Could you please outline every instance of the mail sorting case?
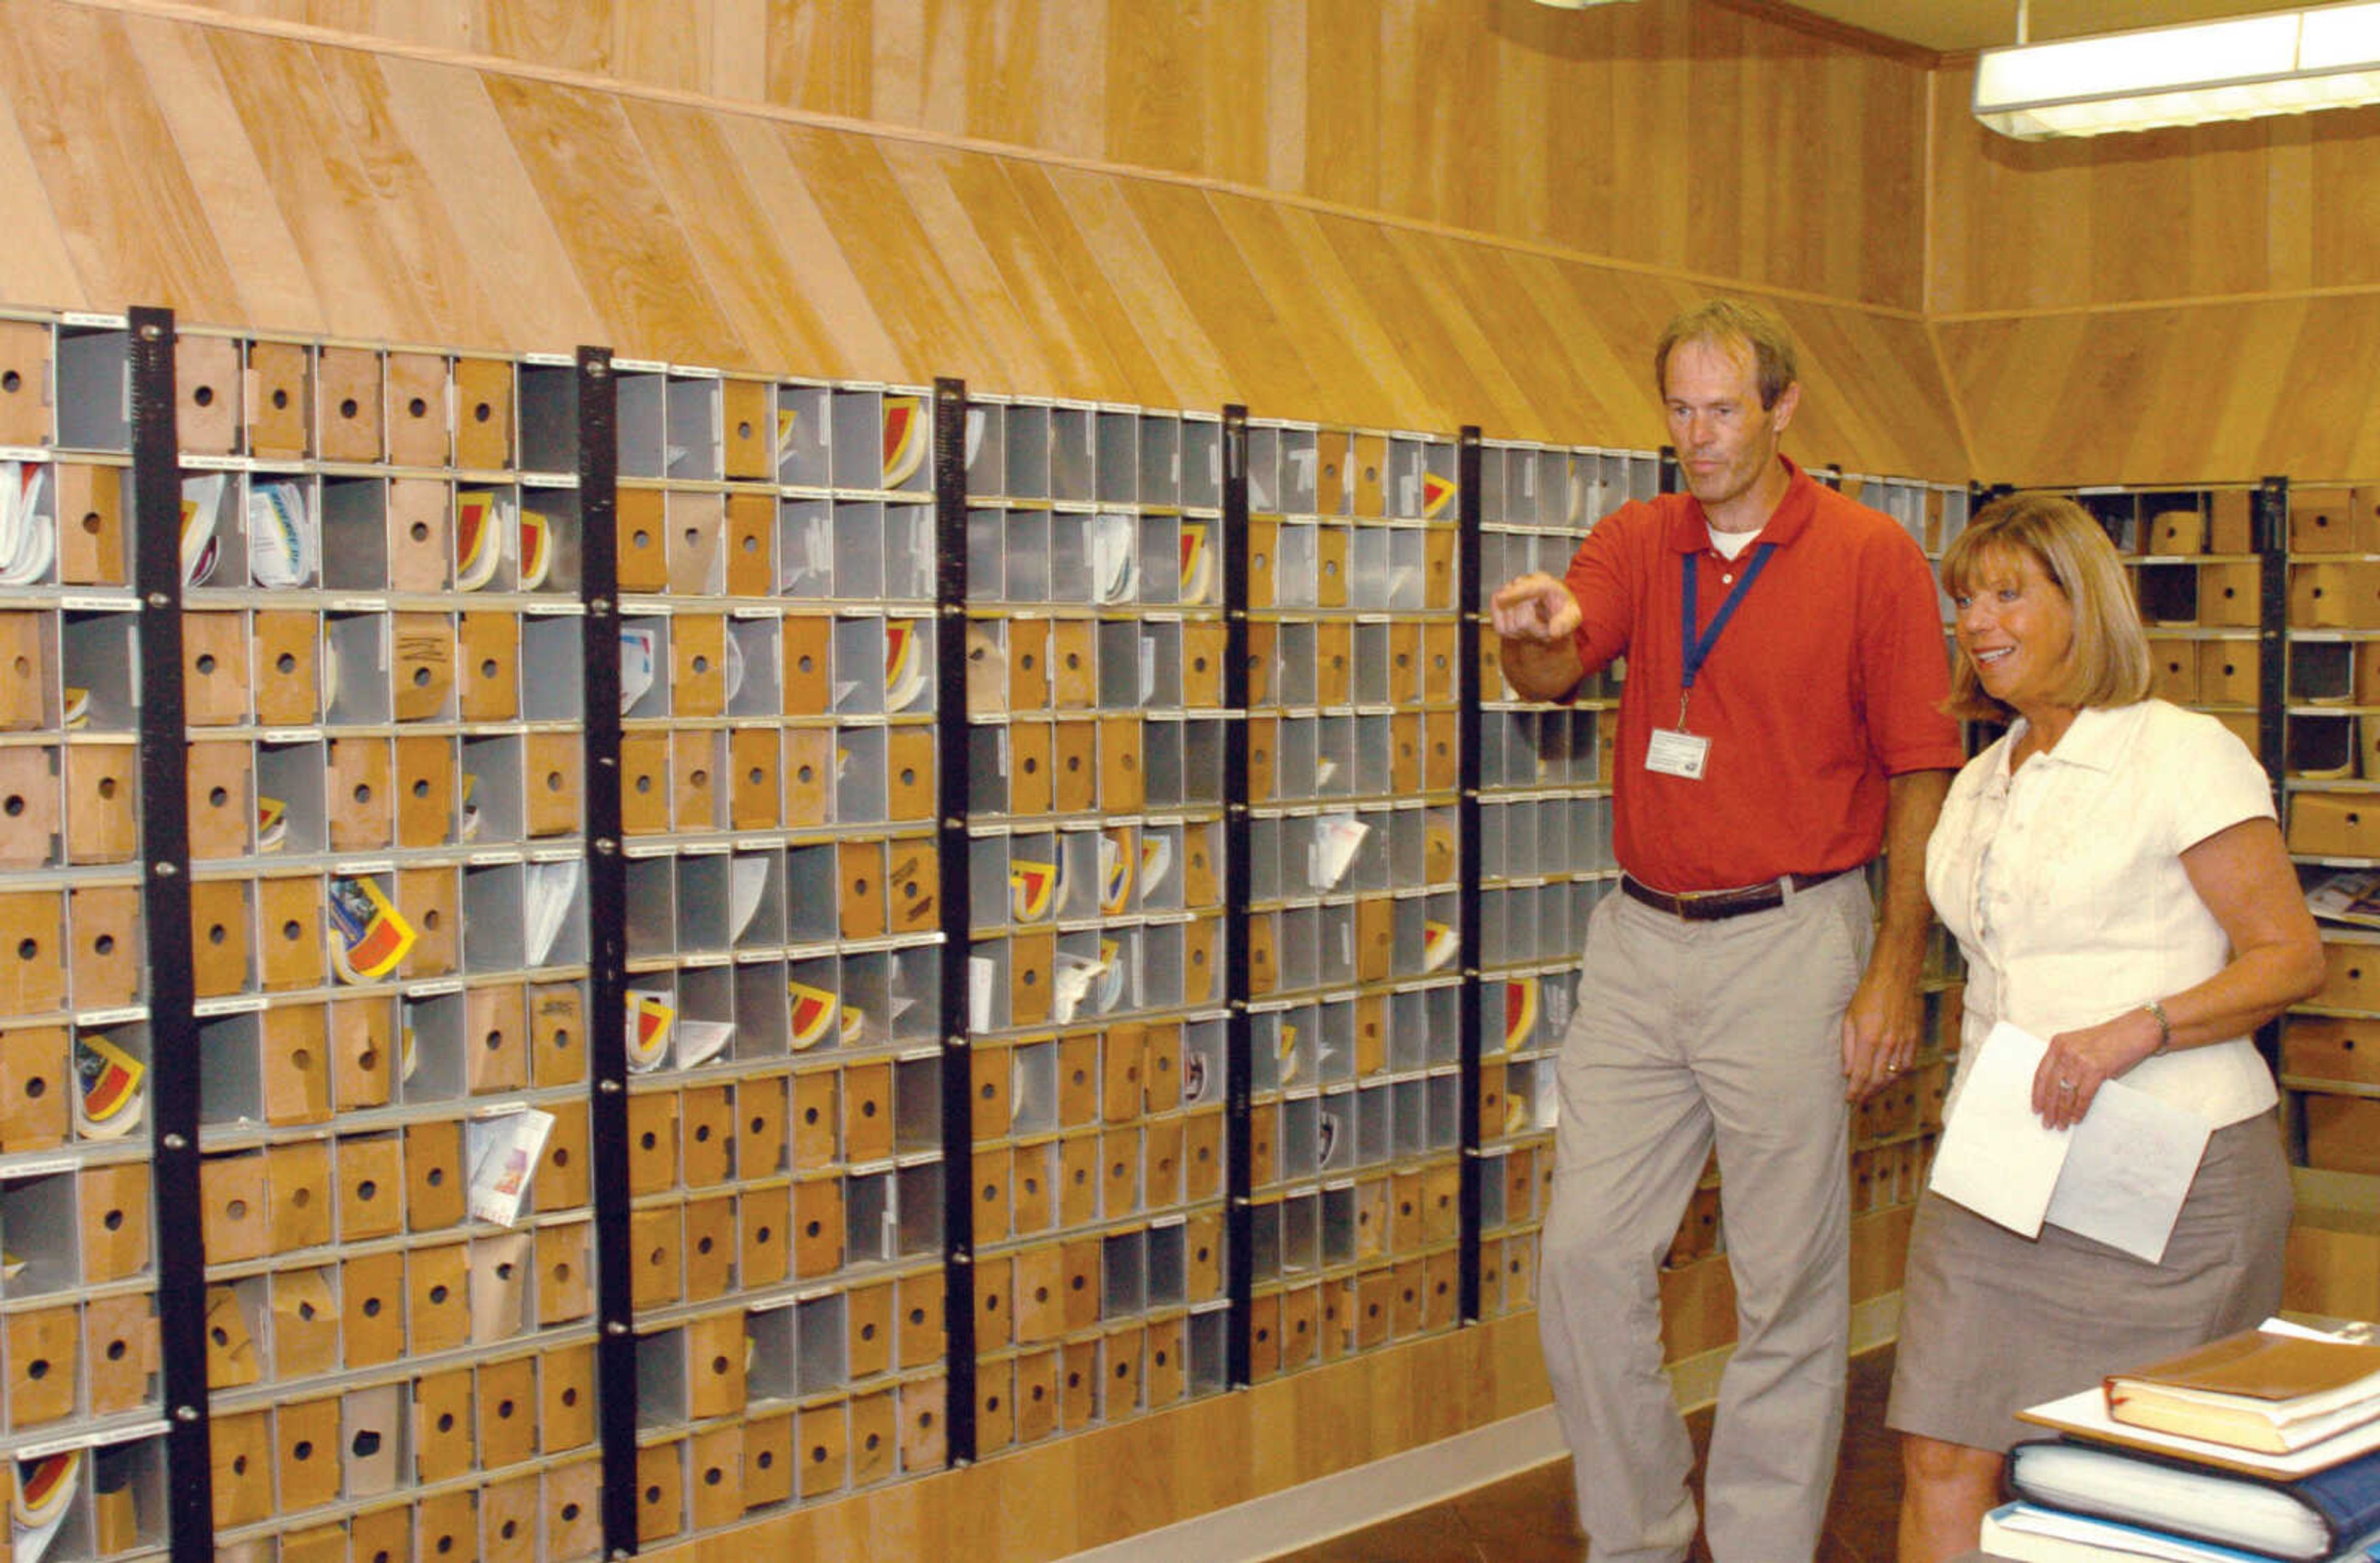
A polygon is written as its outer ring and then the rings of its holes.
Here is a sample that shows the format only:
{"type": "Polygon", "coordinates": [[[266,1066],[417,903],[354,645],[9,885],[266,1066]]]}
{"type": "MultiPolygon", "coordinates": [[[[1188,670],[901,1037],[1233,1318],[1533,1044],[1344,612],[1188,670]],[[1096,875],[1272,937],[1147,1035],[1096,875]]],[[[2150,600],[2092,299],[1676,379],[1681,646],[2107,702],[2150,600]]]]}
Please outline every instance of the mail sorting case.
{"type": "Polygon", "coordinates": [[[1155,1411],[1220,1389],[1226,1380],[1224,761],[1220,425],[1214,418],[1107,406],[980,399],[967,407],[966,671],[969,745],[970,1079],[976,1290],[976,1438],[979,1454],[1155,1411]]]}
{"type": "Polygon", "coordinates": [[[846,1491],[944,1465],[941,970],[934,718],[948,692],[938,688],[929,400],[917,390],[755,380],[683,366],[616,362],[630,1068],[631,1259],[637,1332],[638,1537],[647,1544],[733,1523],[769,1507],[846,1491]]]}
{"type": "MultiPolygon", "coordinates": [[[[1611,855],[1610,756],[1621,666],[1596,675],[1569,704],[1524,702],[1504,683],[1492,633],[1484,628],[1468,652],[1481,660],[1481,984],[1482,1313],[1524,1312],[1535,1304],[1538,1233],[1551,1176],[1558,1055],[1573,1002],[1587,915],[1617,881],[1611,855]]],[[[1503,583],[1532,569],[1560,576],[1592,524],[1622,503],[1658,492],[1658,460],[1648,453],[1608,452],[1488,441],[1482,449],[1482,570],[1471,589],[1480,609],[1503,583]]]]}
{"type": "MultiPolygon", "coordinates": [[[[1918,1050],[1908,1070],[1853,1109],[1851,1131],[1851,1196],[1853,1218],[1899,1210],[1913,1204],[1922,1192],[1940,1128],[1940,1109],[1958,1049],[1963,1013],[1964,979],[1955,944],[1937,926],[1930,934],[1923,976],[1925,1011],[1918,1050]]],[[[1935,562],[1965,527],[1972,500],[1965,489],[1905,479],[1830,473],[1824,479],[1846,495],[1893,518],[1935,562]]],[[[1673,1267],[1714,1251],[1712,1194],[1708,1180],[1691,1206],[1671,1251],[1673,1267]]],[[[1952,604],[1942,599],[1946,638],[1951,634],[1952,604]]],[[[1871,872],[1871,889],[1881,903],[1881,872],[1871,872]]],[[[2166,535],[2178,536],[2179,521],[2166,535]]]]}
{"type": "MultiPolygon", "coordinates": [[[[2368,872],[2380,856],[2380,489],[2290,484],[2287,491],[2288,621],[2284,749],[2289,842],[2308,887],[2368,872]]],[[[2322,992],[2284,1018],[2280,1062],[2300,1161],[2312,1169],[2365,1174],[2380,1171],[2380,1042],[2374,1018],[2380,1015],[2380,947],[2366,928],[2325,922],[2326,978],[2322,992]]]]}
{"type": "Polygon", "coordinates": [[[176,352],[186,583],[185,661],[214,1526],[230,1556],[575,1557],[600,1551],[589,1132],[576,373],[572,364],[183,333],[176,352]]]}
{"type": "Polygon", "coordinates": [[[15,1555],[70,1559],[161,1555],[165,1540],[164,1471],[148,1110],[151,1058],[136,731],[140,643],[132,576],[128,325],[121,318],[13,316],[0,320],[0,1447],[6,1447],[15,1555]]]}
{"type": "Polygon", "coordinates": [[[1259,1379],[1454,1326],[1459,1307],[1462,971],[1474,956],[1459,949],[1457,493],[1451,442],[1363,430],[1259,422],[1250,429],[1248,794],[1252,809],[1248,936],[1253,1041],[1251,1375],[1259,1379]]]}

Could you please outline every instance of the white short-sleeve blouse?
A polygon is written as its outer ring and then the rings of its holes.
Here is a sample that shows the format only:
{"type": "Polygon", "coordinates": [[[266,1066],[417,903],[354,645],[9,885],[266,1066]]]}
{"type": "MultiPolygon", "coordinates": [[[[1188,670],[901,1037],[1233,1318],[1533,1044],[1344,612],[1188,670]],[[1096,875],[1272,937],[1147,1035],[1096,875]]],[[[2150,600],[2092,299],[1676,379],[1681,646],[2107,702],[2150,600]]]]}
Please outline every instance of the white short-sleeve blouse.
{"type": "MultiPolygon", "coordinates": [[[[1927,847],[1926,885],[1937,915],[1961,945],[1968,967],[1961,1070],[1951,1093],[1951,1110],[1976,1043],[2001,1018],[2046,1039],[2196,986],[2229,961],[2228,936],[2192,888],[2179,854],[2233,823],[2275,816],[2267,778],[2241,742],[2214,718],[2152,699],[2124,708],[2082,709],[2054,749],[2010,772],[2010,755],[2025,730],[2022,720],[1957,775],[1927,847]]],[[[2277,1100],[2273,1077],[2251,1041],[2242,1037],[2147,1058],[2122,1077],[2129,1083],[2222,1126],[2257,1114],[2277,1100]]]]}

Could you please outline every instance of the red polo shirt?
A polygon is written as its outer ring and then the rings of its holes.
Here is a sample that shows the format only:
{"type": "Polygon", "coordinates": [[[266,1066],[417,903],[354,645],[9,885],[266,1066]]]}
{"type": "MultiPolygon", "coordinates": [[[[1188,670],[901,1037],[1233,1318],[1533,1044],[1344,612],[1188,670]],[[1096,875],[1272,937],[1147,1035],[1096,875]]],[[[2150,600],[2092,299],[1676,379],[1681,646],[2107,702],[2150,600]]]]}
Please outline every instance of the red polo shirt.
{"type": "Polygon", "coordinates": [[[1791,484],[1756,540],[1732,562],[1715,551],[1700,503],[1682,492],[1629,503],[1597,524],[1572,561],[1565,578],[1583,609],[1577,652],[1588,672],[1626,656],[1615,767],[1617,860],[1627,874],[1665,891],[1702,891],[1863,865],[1881,850],[1889,776],[1913,770],[1959,768],[1964,758],[1957,725],[1937,709],[1948,695],[1948,656],[1932,572],[1916,542],[1890,519],[1821,485],[1788,462],[1791,484]],[[1652,731],[1677,725],[1683,663],[1681,617],[1683,568],[1698,570],[1698,631],[1706,629],[1763,543],[1776,548],[1700,669],[1688,703],[1685,729],[1711,741],[1703,777],[1695,782],[1645,769],[1652,731]]]}

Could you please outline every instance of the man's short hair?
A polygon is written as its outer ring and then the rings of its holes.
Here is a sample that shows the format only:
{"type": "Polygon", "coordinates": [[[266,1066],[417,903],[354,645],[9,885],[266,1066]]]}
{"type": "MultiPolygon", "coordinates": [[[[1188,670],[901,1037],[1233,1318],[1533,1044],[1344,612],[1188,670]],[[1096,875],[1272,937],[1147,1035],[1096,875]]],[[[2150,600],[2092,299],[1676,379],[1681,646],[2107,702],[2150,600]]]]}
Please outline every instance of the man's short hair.
{"type": "Polygon", "coordinates": [[[1779,395],[1798,379],[1795,353],[1783,321],[1763,307],[1738,299],[1712,298],[1677,316],[1666,327],[1655,349],[1656,389],[1666,397],[1666,368],[1673,349],[1682,343],[1700,342],[1725,348],[1746,347],[1754,357],[1759,396],[1763,408],[1773,408],[1779,395]]]}
{"type": "MultiPolygon", "coordinates": [[[[2029,555],[2068,600],[2074,620],[2073,637],[2063,673],[2051,696],[2056,704],[2078,709],[2124,706],[2144,698],[2150,688],[2150,658],[2125,567],[2104,529],[2073,500],[2049,493],[2020,492],[1993,501],[1975,515],[1946,551],[1939,568],[1942,589],[1954,600],[1998,581],[2029,555]]],[[[2006,721],[2010,709],[1986,694],[1970,659],[1956,656],[1946,713],[1965,720],[2006,721]]]]}

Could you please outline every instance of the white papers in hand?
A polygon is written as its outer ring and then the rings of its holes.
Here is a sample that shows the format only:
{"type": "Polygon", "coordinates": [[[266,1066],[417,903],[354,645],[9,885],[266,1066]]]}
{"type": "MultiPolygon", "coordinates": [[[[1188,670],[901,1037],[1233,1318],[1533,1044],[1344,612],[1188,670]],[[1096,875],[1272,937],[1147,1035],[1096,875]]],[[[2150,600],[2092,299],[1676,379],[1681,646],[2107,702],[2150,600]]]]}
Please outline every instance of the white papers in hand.
{"type": "Polygon", "coordinates": [[[2024,1236],[2037,1236],[2044,1219],[2155,1263],[2160,1258],[2210,1130],[2204,1120],[2115,1080],[2102,1084],[2083,1121],[2069,1131],[2046,1129],[2031,1108],[2032,1081],[2047,1048],[2046,1042],[2003,1021],[1984,1038],[1961,1090],[1959,1106],[1943,1135],[1929,1184],[1936,1193],[2024,1236]]]}
{"type": "Polygon", "coordinates": [[[2155,1263],[2159,1261],[2203,1155],[2212,1127],[2205,1119],[2115,1080],[2103,1084],[2082,1122],[2077,1126],[2046,1217],[2051,1223],[2155,1263]]]}

